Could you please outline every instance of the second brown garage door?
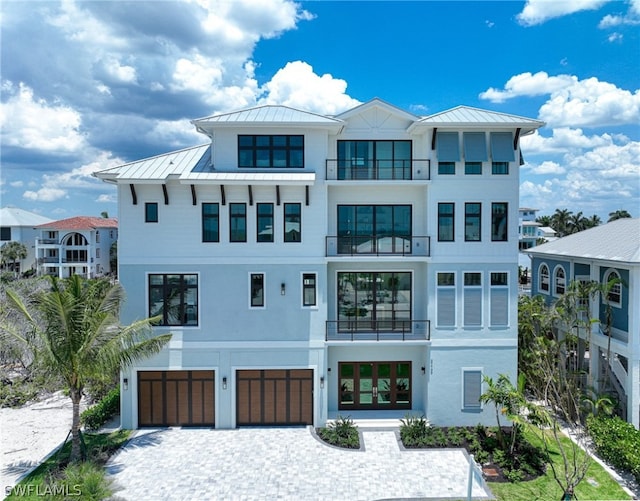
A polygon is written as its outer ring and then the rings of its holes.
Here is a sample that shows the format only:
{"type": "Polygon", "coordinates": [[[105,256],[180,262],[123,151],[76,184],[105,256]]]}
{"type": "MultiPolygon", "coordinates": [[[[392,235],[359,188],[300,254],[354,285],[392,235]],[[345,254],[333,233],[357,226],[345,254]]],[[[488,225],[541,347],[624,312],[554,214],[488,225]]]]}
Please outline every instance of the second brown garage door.
{"type": "Polygon", "coordinates": [[[243,370],[237,371],[237,426],[292,425],[313,425],[313,372],[310,368],[296,370],[243,370]]]}
{"type": "Polygon", "coordinates": [[[214,371],[140,371],[138,375],[138,419],[140,427],[149,426],[214,426],[215,422],[214,403],[214,371]]]}

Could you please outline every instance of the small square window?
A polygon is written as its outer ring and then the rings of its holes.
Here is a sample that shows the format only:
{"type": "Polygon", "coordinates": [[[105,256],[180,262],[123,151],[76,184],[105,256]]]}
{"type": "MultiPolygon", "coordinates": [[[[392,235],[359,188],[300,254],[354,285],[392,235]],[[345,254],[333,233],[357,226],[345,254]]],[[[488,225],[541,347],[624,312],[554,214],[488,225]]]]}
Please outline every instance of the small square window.
{"type": "Polygon", "coordinates": [[[492,162],[492,174],[495,175],[508,175],[509,173],[509,162],[492,162]]]}
{"type": "Polygon", "coordinates": [[[146,202],[145,205],[145,222],[150,223],[148,222],[158,223],[158,204],[154,202],[146,202]]]}
{"type": "Polygon", "coordinates": [[[441,175],[455,175],[455,162],[438,162],[438,174],[441,175]]]}
{"type": "Polygon", "coordinates": [[[481,175],[482,173],[482,162],[465,162],[465,175],[481,175]]]}

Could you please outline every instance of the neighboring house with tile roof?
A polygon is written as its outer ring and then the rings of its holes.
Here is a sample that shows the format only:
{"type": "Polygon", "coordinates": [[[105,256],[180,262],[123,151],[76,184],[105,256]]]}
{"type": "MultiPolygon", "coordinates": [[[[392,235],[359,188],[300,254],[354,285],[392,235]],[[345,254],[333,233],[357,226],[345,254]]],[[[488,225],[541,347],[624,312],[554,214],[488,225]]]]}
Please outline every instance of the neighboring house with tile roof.
{"type": "Polygon", "coordinates": [[[115,273],[111,268],[110,253],[111,247],[118,238],[118,219],[87,216],[78,216],[42,224],[37,226],[38,236],[35,242],[35,246],[39,275],[51,275],[63,278],[76,274],[89,278],[115,273]]]}
{"type": "Polygon", "coordinates": [[[609,360],[612,376],[611,383],[621,399],[621,405],[628,421],[638,428],[640,421],[640,219],[623,218],[615,221],[560,238],[528,250],[532,260],[532,294],[541,294],[550,303],[563,294],[571,281],[594,281],[605,284],[616,278],[620,281],[610,292],[608,298],[600,297],[589,305],[589,318],[599,320],[584,337],[578,359],[585,360],[584,353],[588,343],[588,355],[589,372],[595,385],[601,379],[607,359],[609,339],[602,331],[606,321],[604,303],[609,302],[613,314],[610,345],[611,353],[609,360]]]}
{"type": "Polygon", "coordinates": [[[520,138],[543,126],[541,121],[462,106],[430,117],[419,117],[376,98],[336,116],[323,116],[282,106],[265,106],[193,120],[194,127],[210,139],[210,143],[139,160],[95,173],[98,178],[117,185],[119,214],[119,279],[129,297],[121,313],[124,324],[145,316],[162,316],[157,333],[173,332],[172,342],[159,354],[122,372],[122,427],[177,425],[228,428],[246,425],[322,425],[336,416],[402,418],[408,413],[423,414],[435,425],[494,424],[494,411],[480,402],[483,375],[517,377],[518,218],[520,138]]]}
{"type": "Polygon", "coordinates": [[[28,270],[36,268],[36,263],[35,240],[40,232],[34,227],[52,221],[51,219],[19,208],[11,207],[4,207],[0,209],[0,246],[12,241],[22,243],[27,250],[27,257],[17,263],[19,268],[15,271],[23,273],[28,270]]]}

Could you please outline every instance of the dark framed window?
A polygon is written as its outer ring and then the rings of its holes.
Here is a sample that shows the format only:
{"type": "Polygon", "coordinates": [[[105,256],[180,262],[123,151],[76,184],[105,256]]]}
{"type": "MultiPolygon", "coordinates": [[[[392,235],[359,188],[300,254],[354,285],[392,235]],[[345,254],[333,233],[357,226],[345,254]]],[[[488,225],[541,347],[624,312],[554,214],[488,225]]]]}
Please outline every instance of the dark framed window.
{"type": "Polygon", "coordinates": [[[274,242],[274,207],[273,203],[258,203],[256,207],[257,227],[257,234],[256,238],[257,242],[274,242]]]}
{"type": "Polygon", "coordinates": [[[565,292],[566,281],[564,267],[558,266],[554,271],[554,295],[559,296],[564,294],[565,292]]]}
{"type": "Polygon", "coordinates": [[[219,242],[219,203],[202,203],[202,242],[219,242]]]}
{"type": "Polygon", "coordinates": [[[412,205],[337,205],[338,253],[360,253],[364,254],[377,253],[411,253],[412,223],[412,205]]]}
{"type": "Polygon", "coordinates": [[[481,241],[481,203],[465,203],[465,241],[481,241]]]}
{"type": "Polygon", "coordinates": [[[303,301],[303,306],[307,307],[316,306],[317,304],[317,294],[316,283],[317,279],[315,273],[304,273],[302,277],[302,281],[303,301]]]}
{"type": "Polygon", "coordinates": [[[229,206],[230,228],[230,242],[247,242],[247,222],[246,203],[230,203],[229,206]]]}
{"type": "Polygon", "coordinates": [[[412,276],[410,272],[338,272],[338,330],[400,330],[404,329],[411,330],[412,308],[412,276]]]}
{"type": "Polygon", "coordinates": [[[440,161],[442,162],[438,162],[438,174],[441,175],[455,175],[455,162],[448,162],[440,161]]]}
{"type": "Polygon", "coordinates": [[[407,180],[412,178],[412,142],[408,140],[345,140],[338,142],[338,179],[403,179],[407,180]]]}
{"type": "Polygon", "coordinates": [[[455,229],[455,203],[438,203],[438,241],[454,241],[455,229]]]}
{"type": "Polygon", "coordinates": [[[508,241],[508,203],[504,202],[492,203],[491,216],[492,214],[491,225],[492,233],[491,235],[492,241],[508,241]]]}
{"type": "Polygon", "coordinates": [[[440,327],[454,327],[456,323],[456,295],[455,272],[437,272],[437,325],[440,327]]]}
{"type": "Polygon", "coordinates": [[[11,239],[11,227],[0,227],[0,241],[10,241],[11,239]]]}
{"type": "Polygon", "coordinates": [[[304,168],[304,135],[238,135],[238,164],[240,168],[304,168]]]}
{"type": "Polygon", "coordinates": [[[538,287],[540,291],[548,293],[550,289],[550,282],[549,269],[546,264],[542,264],[539,269],[539,283],[538,287]]]}
{"type": "Polygon", "coordinates": [[[479,272],[464,272],[464,291],[463,315],[464,325],[468,327],[480,327],[482,324],[482,309],[483,305],[482,294],[482,274],[479,272]]]}
{"type": "Polygon", "coordinates": [[[257,307],[264,307],[265,303],[264,286],[265,278],[264,274],[260,273],[250,273],[250,305],[252,308],[257,307]]]}
{"type": "Polygon", "coordinates": [[[149,317],[161,316],[160,325],[171,326],[185,325],[190,326],[198,325],[198,274],[150,274],[148,278],[149,282],[149,317]]]}
{"type": "Polygon", "coordinates": [[[465,162],[465,175],[481,175],[482,173],[482,162],[465,162]]]}
{"type": "Polygon", "coordinates": [[[154,202],[146,202],[145,205],[145,222],[150,223],[150,222],[157,223],[158,221],[158,203],[154,202]]]}
{"type": "Polygon", "coordinates": [[[498,162],[494,161],[493,163],[492,161],[492,174],[495,175],[508,175],[509,173],[509,162],[498,162]]]}
{"type": "Polygon", "coordinates": [[[490,272],[490,326],[507,326],[509,317],[509,299],[508,276],[508,272],[490,272]]]}
{"type": "Polygon", "coordinates": [[[301,203],[284,203],[284,242],[301,242],[301,203]]]}

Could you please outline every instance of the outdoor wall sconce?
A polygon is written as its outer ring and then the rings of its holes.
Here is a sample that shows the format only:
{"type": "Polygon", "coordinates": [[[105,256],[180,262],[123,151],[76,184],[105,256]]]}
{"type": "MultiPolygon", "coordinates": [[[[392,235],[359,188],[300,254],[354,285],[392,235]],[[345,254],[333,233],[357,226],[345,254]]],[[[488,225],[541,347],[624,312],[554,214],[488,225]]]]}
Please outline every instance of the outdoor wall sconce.
{"type": "Polygon", "coordinates": [[[421,369],[422,374],[424,375],[426,374],[426,370],[425,366],[422,366],[421,369]]]}
{"type": "Polygon", "coordinates": [[[283,281],[283,283],[281,283],[281,295],[285,295],[286,291],[286,285],[283,281]]]}
{"type": "Polygon", "coordinates": [[[123,381],[123,387],[125,391],[128,390],[128,378],[124,378],[123,381]]]}
{"type": "Polygon", "coordinates": [[[222,388],[226,390],[227,388],[227,377],[223,377],[222,380],[222,388]]]}
{"type": "Polygon", "coordinates": [[[324,388],[325,379],[324,376],[321,376],[320,379],[320,387],[323,388],[324,388]]]}

